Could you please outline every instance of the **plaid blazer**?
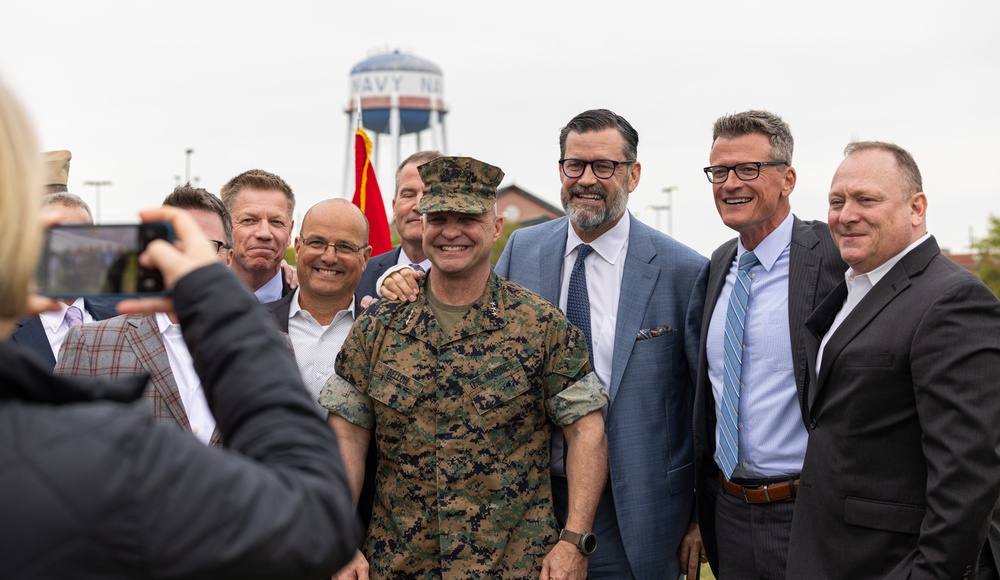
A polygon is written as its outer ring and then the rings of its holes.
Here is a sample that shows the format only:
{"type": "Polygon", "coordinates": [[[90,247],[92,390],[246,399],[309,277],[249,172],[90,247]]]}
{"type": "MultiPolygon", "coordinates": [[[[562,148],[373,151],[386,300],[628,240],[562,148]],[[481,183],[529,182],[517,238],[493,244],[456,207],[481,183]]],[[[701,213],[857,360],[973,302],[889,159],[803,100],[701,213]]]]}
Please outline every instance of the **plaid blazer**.
{"type": "MultiPolygon", "coordinates": [[[[190,432],[191,428],[170,366],[168,357],[160,335],[154,314],[119,315],[103,321],[81,325],[70,330],[60,351],[59,359],[54,370],[55,374],[96,377],[113,380],[139,374],[148,374],[150,378],[142,397],[156,419],[171,422],[190,432]]],[[[217,426],[210,439],[210,445],[218,447],[223,446],[217,426]]]]}

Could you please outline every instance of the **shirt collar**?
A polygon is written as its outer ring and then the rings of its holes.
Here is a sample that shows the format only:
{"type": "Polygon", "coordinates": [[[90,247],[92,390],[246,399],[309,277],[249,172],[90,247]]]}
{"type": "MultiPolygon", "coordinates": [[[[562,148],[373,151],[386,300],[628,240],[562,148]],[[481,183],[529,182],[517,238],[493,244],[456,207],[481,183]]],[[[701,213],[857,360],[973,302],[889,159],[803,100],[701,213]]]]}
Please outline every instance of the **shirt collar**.
{"type": "MultiPolygon", "coordinates": [[[[289,307],[289,314],[288,318],[291,319],[300,311],[308,313],[301,308],[299,304],[299,297],[301,286],[296,288],[293,294],[289,307]]],[[[347,309],[339,311],[335,317],[339,316],[344,312],[348,312],[353,319],[355,312],[355,297],[352,295],[351,303],[347,309]]]]}
{"type": "MultiPolygon", "coordinates": [[[[794,216],[790,211],[782,223],[754,248],[753,252],[764,269],[769,272],[782,253],[791,243],[794,216]]],[[[742,242],[738,237],[737,261],[748,250],[743,246],[742,242]]]]}
{"type": "Polygon", "coordinates": [[[282,296],[283,285],[282,278],[284,272],[280,268],[275,276],[258,289],[254,293],[258,300],[262,304],[279,300],[282,296]]]}
{"type": "Polygon", "coordinates": [[[400,245],[400,253],[396,264],[403,264],[408,265],[416,263],[419,264],[426,272],[431,266],[430,259],[426,259],[420,262],[414,262],[406,253],[404,249],[400,245]]]}
{"type": "MultiPolygon", "coordinates": [[[[903,250],[872,271],[866,273],[872,286],[876,285],[902,258],[930,237],[930,233],[926,233],[903,250]]],[[[853,285],[853,278],[862,275],[855,272],[852,267],[848,269],[845,275],[848,280],[848,285],[853,285]]]]}
{"type": "Polygon", "coordinates": [[[86,310],[84,298],[78,297],[71,305],[67,305],[61,301],[57,301],[61,310],[43,312],[39,314],[39,319],[42,324],[54,332],[63,324],[66,311],[70,306],[75,306],[79,308],[84,315],[84,321],[86,321],[86,310]]]}
{"type": "MultiPolygon", "coordinates": [[[[593,241],[588,243],[598,255],[611,264],[615,264],[618,257],[622,255],[622,250],[629,238],[631,213],[627,211],[616,225],[593,241]]],[[[564,258],[570,254],[579,244],[584,243],[570,224],[567,230],[567,241],[564,253],[564,258]]]]}
{"type": "Polygon", "coordinates": [[[169,332],[180,332],[180,324],[171,322],[167,314],[160,312],[155,313],[155,317],[160,334],[166,334],[169,332]]]}

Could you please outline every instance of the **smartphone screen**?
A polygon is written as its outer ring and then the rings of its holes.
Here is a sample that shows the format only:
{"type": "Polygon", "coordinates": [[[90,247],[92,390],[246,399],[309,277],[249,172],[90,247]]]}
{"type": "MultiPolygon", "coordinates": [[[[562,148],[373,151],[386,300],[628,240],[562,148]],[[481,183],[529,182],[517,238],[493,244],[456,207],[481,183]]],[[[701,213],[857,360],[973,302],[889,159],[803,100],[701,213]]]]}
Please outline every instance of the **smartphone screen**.
{"type": "Polygon", "coordinates": [[[139,264],[138,257],[149,243],[157,238],[173,242],[172,228],[168,223],[154,222],[141,224],[117,225],[72,225],[54,226],[48,230],[37,277],[38,293],[55,298],[72,298],[84,296],[130,296],[164,294],[165,290],[162,277],[157,270],[144,268],[139,264]]]}

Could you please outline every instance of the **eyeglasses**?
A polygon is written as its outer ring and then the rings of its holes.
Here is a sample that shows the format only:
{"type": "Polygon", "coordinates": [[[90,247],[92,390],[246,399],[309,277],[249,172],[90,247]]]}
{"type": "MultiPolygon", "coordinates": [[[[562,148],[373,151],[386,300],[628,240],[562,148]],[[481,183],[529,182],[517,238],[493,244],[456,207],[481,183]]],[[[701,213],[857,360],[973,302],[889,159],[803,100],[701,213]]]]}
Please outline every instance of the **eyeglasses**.
{"type": "Polygon", "coordinates": [[[572,158],[564,158],[559,160],[560,165],[565,176],[573,179],[581,177],[584,173],[588,165],[591,166],[593,172],[596,177],[602,179],[609,179],[614,175],[618,166],[636,163],[636,160],[629,160],[619,161],[603,159],[588,161],[572,158]]]}
{"type": "Polygon", "coordinates": [[[316,238],[302,239],[303,244],[312,250],[318,252],[325,252],[327,248],[332,246],[338,255],[346,255],[357,254],[361,252],[364,247],[358,247],[346,242],[337,242],[329,243],[322,239],[316,238]]]}
{"type": "Polygon", "coordinates": [[[743,181],[750,181],[759,177],[761,167],[775,166],[789,163],[782,161],[770,161],[768,162],[750,162],[740,163],[733,166],[717,165],[706,167],[703,169],[709,181],[714,184],[725,182],[728,178],[729,171],[733,171],[738,178],[743,181]]]}
{"type": "Polygon", "coordinates": [[[209,241],[216,246],[216,250],[218,254],[223,248],[228,248],[228,247],[224,242],[210,239],[209,241]]]}

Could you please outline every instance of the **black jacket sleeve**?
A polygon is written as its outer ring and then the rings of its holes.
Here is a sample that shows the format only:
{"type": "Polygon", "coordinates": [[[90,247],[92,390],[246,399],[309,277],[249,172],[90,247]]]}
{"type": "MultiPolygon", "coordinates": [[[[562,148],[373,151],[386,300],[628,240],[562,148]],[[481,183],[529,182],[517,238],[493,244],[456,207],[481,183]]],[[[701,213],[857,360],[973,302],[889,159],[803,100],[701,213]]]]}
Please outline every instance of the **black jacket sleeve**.
{"type": "Polygon", "coordinates": [[[203,446],[178,431],[152,424],[136,451],[135,473],[138,526],[147,537],[141,539],[152,577],[257,578],[327,578],[351,558],[361,540],[348,482],[332,429],[316,415],[296,365],[273,321],[256,304],[254,299],[225,267],[213,265],[192,272],[175,286],[174,301],[186,341],[228,451],[223,452],[203,446]]]}

